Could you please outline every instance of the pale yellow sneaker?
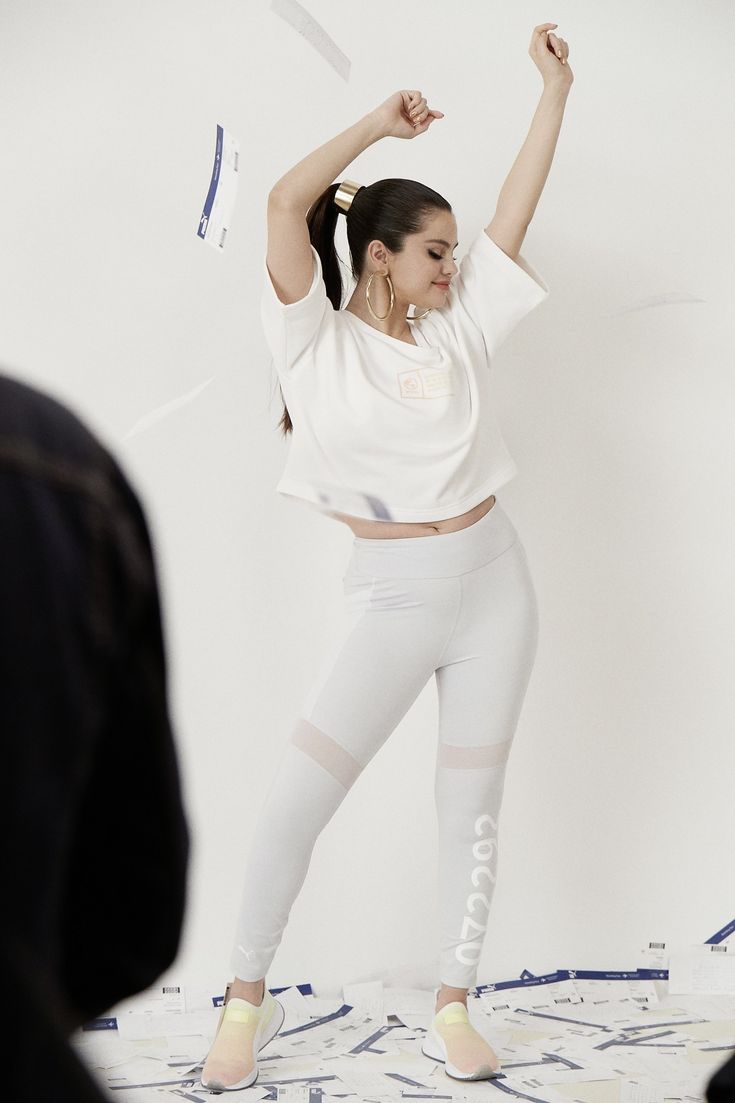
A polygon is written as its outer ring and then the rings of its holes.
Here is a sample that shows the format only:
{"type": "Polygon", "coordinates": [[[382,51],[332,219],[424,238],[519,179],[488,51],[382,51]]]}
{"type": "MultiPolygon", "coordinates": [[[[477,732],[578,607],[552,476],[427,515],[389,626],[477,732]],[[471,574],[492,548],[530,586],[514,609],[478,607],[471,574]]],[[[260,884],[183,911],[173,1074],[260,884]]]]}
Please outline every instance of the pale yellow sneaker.
{"type": "Polygon", "coordinates": [[[445,1063],[445,1070],[448,1075],[459,1080],[473,1080],[486,1079],[502,1076],[500,1062],[490,1045],[471,1024],[466,1006],[460,1000],[445,1005],[433,1016],[420,1050],[427,1056],[445,1063]]]}
{"type": "Polygon", "coordinates": [[[231,997],[225,1004],[221,1013],[216,1035],[203,1067],[200,1081],[203,1088],[214,1091],[236,1090],[252,1085],[258,1078],[258,1054],[278,1032],[283,1024],[285,1013],[281,1004],[274,998],[266,987],[261,1004],[257,1005],[238,997],[231,997]]]}

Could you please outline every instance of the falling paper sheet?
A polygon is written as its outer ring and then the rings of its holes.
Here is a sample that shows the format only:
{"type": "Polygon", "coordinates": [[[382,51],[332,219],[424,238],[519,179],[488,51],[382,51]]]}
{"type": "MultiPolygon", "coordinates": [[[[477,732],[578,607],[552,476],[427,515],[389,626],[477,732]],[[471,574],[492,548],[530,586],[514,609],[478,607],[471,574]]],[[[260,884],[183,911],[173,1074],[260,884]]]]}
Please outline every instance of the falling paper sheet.
{"type": "Polygon", "coordinates": [[[239,161],[239,146],[237,140],[217,124],[215,155],[210,185],[198,226],[197,235],[218,250],[223,250],[237,193],[239,161]]]}
{"type": "Polygon", "coordinates": [[[629,312],[647,309],[663,305],[677,305],[687,303],[706,302],[700,297],[688,292],[671,291],[644,297],[633,303],[612,312],[611,317],[629,312]]]}
{"type": "Polygon", "coordinates": [[[345,513],[382,521],[393,521],[392,515],[382,499],[341,485],[320,483],[312,485],[319,499],[319,503],[290,494],[288,490],[279,489],[284,480],[276,488],[278,493],[293,500],[302,506],[310,510],[345,513]]]}
{"type": "Polygon", "coordinates": [[[350,70],[350,61],[338,47],[324,29],[297,0],[271,0],[271,10],[282,18],[309,42],[346,82],[349,78],[350,70]]]}
{"type": "Polygon", "coordinates": [[[138,420],[128,432],[123,439],[127,440],[148,428],[163,419],[175,410],[191,402],[214,380],[213,376],[188,392],[158,407],[138,420]]]}

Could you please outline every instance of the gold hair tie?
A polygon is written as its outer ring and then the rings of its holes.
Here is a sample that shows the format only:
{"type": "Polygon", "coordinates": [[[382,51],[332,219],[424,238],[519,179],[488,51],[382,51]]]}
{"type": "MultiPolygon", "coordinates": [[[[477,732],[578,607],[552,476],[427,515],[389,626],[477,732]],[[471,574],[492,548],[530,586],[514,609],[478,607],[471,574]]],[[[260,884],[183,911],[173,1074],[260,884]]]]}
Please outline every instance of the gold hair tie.
{"type": "Polygon", "coordinates": [[[334,201],[339,208],[345,213],[348,211],[356,193],[363,186],[351,180],[344,180],[338,187],[334,197],[334,201]]]}

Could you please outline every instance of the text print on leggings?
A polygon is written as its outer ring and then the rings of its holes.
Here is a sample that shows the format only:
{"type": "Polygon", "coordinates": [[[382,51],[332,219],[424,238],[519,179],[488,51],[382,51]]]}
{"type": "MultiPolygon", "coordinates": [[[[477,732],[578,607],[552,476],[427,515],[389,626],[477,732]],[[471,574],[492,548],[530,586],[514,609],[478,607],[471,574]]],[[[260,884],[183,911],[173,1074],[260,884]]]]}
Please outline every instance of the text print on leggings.
{"type": "MultiPolygon", "coordinates": [[[[491,902],[489,896],[482,892],[472,892],[466,900],[466,909],[470,914],[464,916],[461,935],[463,942],[455,948],[455,957],[463,964],[478,964],[482,946],[475,941],[469,941],[472,930],[479,935],[487,929],[487,923],[478,923],[471,915],[476,903],[483,907],[488,914],[491,902]]],[[[484,863],[489,862],[497,851],[497,821],[488,814],[482,814],[476,819],[474,827],[477,836],[482,836],[484,827],[489,827],[495,834],[479,839],[473,845],[472,850],[473,856],[484,863]]],[[[471,874],[472,885],[477,889],[480,878],[486,876],[491,884],[495,884],[496,876],[490,864],[481,864],[474,867],[471,874]]]]}

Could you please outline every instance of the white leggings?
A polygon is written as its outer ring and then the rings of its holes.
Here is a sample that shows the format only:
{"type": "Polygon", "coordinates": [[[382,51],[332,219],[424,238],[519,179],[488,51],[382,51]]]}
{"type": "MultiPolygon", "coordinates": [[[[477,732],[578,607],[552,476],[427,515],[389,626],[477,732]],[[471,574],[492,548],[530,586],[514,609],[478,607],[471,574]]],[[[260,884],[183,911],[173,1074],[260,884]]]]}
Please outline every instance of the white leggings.
{"type": "Polygon", "coordinates": [[[343,585],[346,624],[306,698],[259,814],[249,854],[231,964],[234,976],[248,981],[265,977],[282,937],[291,908],[304,881],[315,842],[358,777],[402,719],[432,674],[437,678],[438,734],[435,780],[438,833],[440,945],[440,981],[451,987],[472,988],[475,982],[497,872],[498,826],[506,765],[536,653],[538,634],[537,600],[524,549],[511,521],[497,500],[490,510],[474,524],[456,532],[409,538],[355,538],[343,585]]]}

